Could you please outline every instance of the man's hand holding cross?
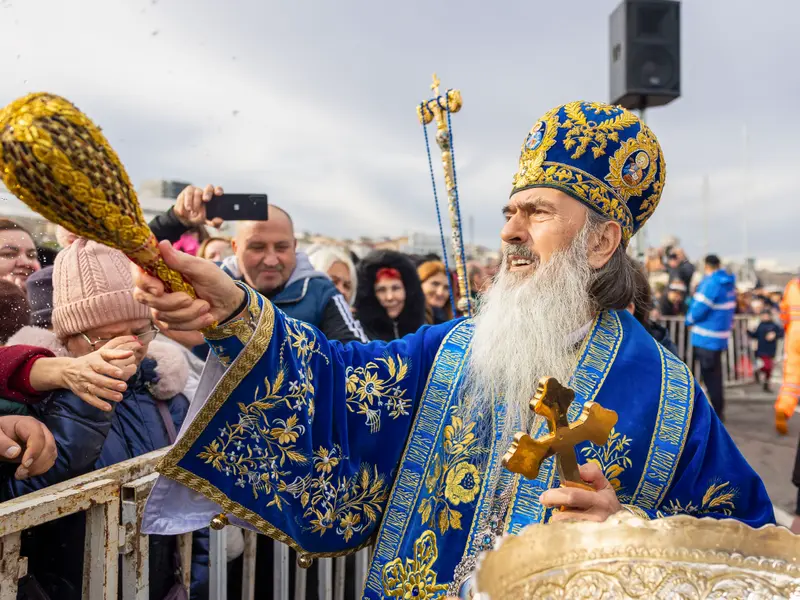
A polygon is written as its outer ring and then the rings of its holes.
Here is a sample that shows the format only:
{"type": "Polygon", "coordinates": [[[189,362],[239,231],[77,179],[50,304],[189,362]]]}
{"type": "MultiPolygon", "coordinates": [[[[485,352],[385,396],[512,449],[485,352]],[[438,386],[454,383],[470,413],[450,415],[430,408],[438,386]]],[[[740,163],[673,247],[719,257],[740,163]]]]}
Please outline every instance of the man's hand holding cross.
{"type": "Polygon", "coordinates": [[[611,430],[617,421],[617,414],[592,402],[587,403],[577,421],[570,425],[567,418],[568,409],[574,399],[574,392],[563,386],[554,378],[544,378],[540,382],[531,406],[534,411],[547,419],[549,434],[536,440],[523,433],[517,435],[503,462],[507,469],[532,479],[537,477],[542,462],[555,454],[562,487],[548,490],[543,493],[540,500],[546,507],[557,508],[550,521],[567,520],[604,521],[611,515],[623,509],[617,498],[615,491],[598,466],[592,463],[578,466],[574,446],[586,440],[599,445],[606,444],[611,430]]]}

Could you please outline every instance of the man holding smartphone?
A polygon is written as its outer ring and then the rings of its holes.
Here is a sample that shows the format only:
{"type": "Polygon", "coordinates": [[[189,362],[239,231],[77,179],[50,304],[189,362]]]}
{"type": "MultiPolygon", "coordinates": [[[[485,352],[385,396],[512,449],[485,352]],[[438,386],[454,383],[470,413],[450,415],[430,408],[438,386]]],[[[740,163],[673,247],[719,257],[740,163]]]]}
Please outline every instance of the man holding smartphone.
{"type": "MultiPolygon", "coordinates": [[[[305,253],[297,252],[292,219],[286,211],[273,205],[268,208],[268,220],[238,222],[232,244],[235,254],[221,263],[221,268],[234,279],[243,281],[267,297],[288,316],[316,326],[328,338],[343,342],[356,341],[368,341],[359,323],[353,317],[347,302],[326,275],[313,269],[305,253]]],[[[204,188],[189,185],[180,193],[174,207],[151,221],[150,226],[157,239],[174,242],[189,229],[201,226],[220,227],[223,222],[221,218],[207,219],[207,204],[213,198],[225,195],[221,187],[208,185],[204,188]]]]}

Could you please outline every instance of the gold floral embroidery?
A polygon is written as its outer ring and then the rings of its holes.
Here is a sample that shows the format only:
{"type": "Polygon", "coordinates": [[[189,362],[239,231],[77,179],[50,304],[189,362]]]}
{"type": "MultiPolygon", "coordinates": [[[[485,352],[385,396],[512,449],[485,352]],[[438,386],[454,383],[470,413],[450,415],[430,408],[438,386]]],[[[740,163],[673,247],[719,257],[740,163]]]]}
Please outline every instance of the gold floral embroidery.
{"type": "Polygon", "coordinates": [[[347,385],[346,403],[349,411],[365,416],[365,421],[372,433],[379,432],[381,425],[381,413],[384,409],[392,419],[409,415],[411,401],[406,395],[407,390],[400,385],[409,373],[409,361],[398,355],[396,358],[388,356],[371,361],[363,366],[346,368],[347,385]],[[379,377],[379,364],[384,366],[389,375],[386,379],[379,377]]]}
{"type": "Polygon", "coordinates": [[[697,516],[716,513],[731,517],[735,508],[735,500],[738,495],[738,490],[730,487],[730,482],[713,482],[707,489],[703,497],[699,506],[690,500],[685,505],[679,500],[672,500],[659,512],[663,515],[688,514],[688,515],[697,516]]]}
{"type": "Polygon", "coordinates": [[[516,191],[530,186],[541,178],[542,167],[546,158],[547,152],[555,144],[559,127],[558,108],[554,108],[547,112],[537,124],[530,131],[522,148],[518,170],[513,179],[513,189],[516,191]]]}
{"type": "Polygon", "coordinates": [[[598,158],[605,154],[608,141],[619,142],[619,132],[635,124],[638,120],[637,116],[629,111],[610,106],[604,107],[600,110],[601,105],[594,103],[572,102],[565,105],[566,120],[560,127],[568,129],[563,142],[564,147],[567,151],[576,148],[571,157],[575,159],[580,158],[586,151],[591,143],[593,158],[598,158]],[[610,116],[613,112],[620,111],[616,117],[599,122],[588,119],[583,106],[593,109],[597,113],[602,113],[606,116],[610,116]]]}
{"type": "Polygon", "coordinates": [[[603,446],[598,446],[591,444],[581,449],[581,453],[586,460],[597,465],[616,492],[621,503],[630,502],[630,494],[625,493],[620,481],[620,477],[624,470],[632,466],[632,461],[629,455],[632,440],[612,427],[607,443],[603,446]]]}
{"type": "Polygon", "coordinates": [[[462,513],[454,507],[473,502],[479,493],[481,485],[481,475],[474,463],[475,459],[487,451],[479,445],[474,432],[476,425],[473,421],[465,423],[461,417],[453,414],[448,425],[444,428],[443,453],[437,453],[433,460],[425,484],[429,497],[422,500],[418,509],[424,524],[434,528],[438,526],[439,531],[444,535],[450,528],[462,529],[462,513]]]}
{"type": "Polygon", "coordinates": [[[402,598],[406,600],[416,599],[423,600],[430,600],[446,590],[448,586],[441,584],[437,584],[437,573],[432,568],[438,557],[438,551],[435,532],[428,530],[423,533],[414,545],[414,558],[406,559],[404,564],[401,558],[396,558],[384,566],[382,573],[383,592],[389,597],[402,598]]]}
{"type": "Polygon", "coordinates": [[[308,520],[308,528],[323,535],[332,529],[346,541],[377,522],[387,498],[387,482],[375,466],[363,464],[353,476],[336,474],[346,459],[340,446],[320,447],[310,456],[297,444],[307,432],[307,424],[314,415],[314,375],[310,361],[316,356],[328,363],[329,359],[322,351],[312,328],[306,324],[292,319],[286,319],[285,340],[279,350],[279,368],[274,376],[265,378],[262,386],[256,386],[252,403],[238,403],[238,422],[226,423],[217,437],[197,455],[225,475],[235,478],[235,487],[249,487],[256,499],[263,495],[266,499],[266,506],[274,506],[279,510],[293,500],[306,509],[302,515],[308,520]],[[287,380],[290,363],[297,375],[296,379],[287,380]],[[293,467],[306,467],[298,474],[294,473],[293,467]],[[279,416],[272,412],[281,409],[279,416]]]}
{"type": "Polygon", "coordinates": [[[342,536],[345,542],[350,541],[353,535],[375,524],[383,510],[388,494],[388,487],[384,476],[378,473],[377,467],[363,465],[354,476],[334,478],[333,471],[343,459],[339,445],[330,450],[322,447],[317,450],[313,459],[315,470],[320,474],[310,479],[308,488],[299,495],[302,506],[309,506],[303,514],[309,521],[313,532],[322,534],[335,527],[337,534],[342,536]]]}

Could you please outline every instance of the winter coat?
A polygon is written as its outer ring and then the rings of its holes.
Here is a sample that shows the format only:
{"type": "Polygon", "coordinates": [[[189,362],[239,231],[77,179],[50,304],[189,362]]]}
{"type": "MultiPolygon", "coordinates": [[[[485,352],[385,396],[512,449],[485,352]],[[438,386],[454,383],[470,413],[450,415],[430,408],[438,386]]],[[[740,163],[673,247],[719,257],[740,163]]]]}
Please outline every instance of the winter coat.
{"type": "MultiPolygon", "coordinates": [[[[57,390],[46,400],[30,406],[31,413],[42,421],[52,432],[58,448],[58,456],[55,465],[42,475],[21,482],[13,478],[13,465],[3,466],[0,479],[0,501],[17,497],[170,445],[169,433],[158,405],[164,402],[175,429],[180,428],[188,409],[188,401],[179,391],[185,385],[188,371],[182,356],[170,346],[151,342],[151,350],[136,373],[128,382],[128,388],[111,412],[104,412],[87,404],[68,390],[57,390]],[[161,360],[167,370],[157,370],[157,363],[151,357],[154,344],[158,353],[172,357],[161,360]]],[[[23,554],[29,558],[28,570],[53,600],[77,600],[81,596],[85,518],[81,513],[26,531],[23,538],[23,554]]],[[[175,562],[176,538],[167,536],[150,536],[150,591],[152,599],[161,600],[175,582],[175,562]]],[[[192,570],[192,599],[208,598],[208,530],[195,533],[192,570]]],[[[38,330],[46,335],[53,335],[44,330],[38,330]]]]}
{"type": "Polygon", "coordinates": [[[761,357],[767,357],[774,358],[777,352],[777,341],[782,338],[784,334],[783,328],[773,321],[761,321],[755,331],[748,331],[749,337],[757,340],[756,356],[761,357]],[[773,339],[768,340],[766,336],[770,333],[775,333],[773,339]]]}
{"type": "MultiPolygon", "coordinates": [[[[304,253],[298,252],[296,256],[296,266],[285,285],[268,297],[272,303],[290,317],[310,324],[316,327],[329,339],[343,342],[358,341],[367,341],[361,326],[354,318],[347,301],[335,287],[327,275],[315,270],[304,253]]],[[[243,281],[243,276],[234,255],[222,261],[221,267],[227,274],[238,281],[243,281]]]]}
{"type": "Polygon", "coordinates": [[[370,253],[358,265],[358,291],[355,304],[356,316],[370,340],[390,341],[415,332],[425,323],[426,309],[425,300],[418,274],[412,261],[405,255],[398,252],[383,250],[370,253]],[[385,310],[380,304],[374,291],[377,272],[382,268],[393,268],[399,272],[405,288],[406,298],[404,308],[396,320],[390,319],[385,310]]]}
{"type": "Polygon", "coordinates": [[[727,348],[733,322],[736,306],[735,276],[721,269],[704,278],[700,283],[693,297],[686,319],[686,325],[691,327],[691,342],[694,347],[715,351],[720,351],[727,348]]]}

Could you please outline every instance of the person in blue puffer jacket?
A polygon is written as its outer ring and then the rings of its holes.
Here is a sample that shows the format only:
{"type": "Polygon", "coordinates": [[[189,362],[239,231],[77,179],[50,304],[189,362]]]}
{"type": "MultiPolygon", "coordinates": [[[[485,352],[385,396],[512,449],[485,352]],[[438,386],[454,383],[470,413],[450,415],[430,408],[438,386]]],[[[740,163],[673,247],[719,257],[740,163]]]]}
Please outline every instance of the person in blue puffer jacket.
{"type": "Polygon", "coordinates": [[[720,259],[715,255],[708,255],[705,260],[705,277],[698,286],[686,317],[686,325],[691,328],[691,341],[694,351],[694,359],[700,366],[702,379],[707,389],[710,401],[720,419],[724,421],[724,405],[722,352],[727,349],[732,327],[736,305],[735,276],[722,269],[720,259]]]}
{"type": "MultiPolygon", "coordinates": [[[[4,476],[0,488],[0,500],[17,497],[95,470],[171,445],[188,411],[189,402],[181,392],[188,377],[188,366],[183,356],[170,346],[153,341],[158,332],[148,309],[134,300],[128,259],[120,252],[90,241],[79,239],[57,256],[53,277],[54,287],[53,333],[41,330],[41,336],[54,335],[68,356],[82,356],[102,347],[132,350],[134,356],[116,364],[125,373],[119,381],[100,393],[88,383],[86,393],[96,393],[109,402],[108,411],[90,405],[70,390],[58,390],[47,399],[31,407],[31,412],[53,433],[58,451],[55,465],[44,474],[25,480],[4,476]]],[[[23,554],[28,557],[28,577],[20,586],[22,598],[48,597],[52,600],[81,599],[84,538],[84,515],[80,513],[31,529],[23,537],[23,554]]],[[[167,598],[179,585],[177,566],[177,539],[169,536],[150,536],[149,576],[150,598],[156,600],[167,598]]],[[[194,534],[191,599],[200,600],[208,597],[208,530],[194,534]]]]}

